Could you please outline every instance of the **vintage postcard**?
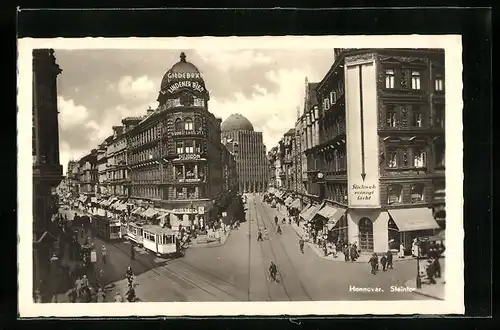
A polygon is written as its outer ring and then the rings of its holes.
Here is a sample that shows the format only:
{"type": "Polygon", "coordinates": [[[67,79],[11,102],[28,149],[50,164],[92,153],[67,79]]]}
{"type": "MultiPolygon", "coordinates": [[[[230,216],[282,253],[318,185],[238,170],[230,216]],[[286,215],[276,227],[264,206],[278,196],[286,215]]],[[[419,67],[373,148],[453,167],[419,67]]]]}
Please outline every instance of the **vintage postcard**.
{"type": "Polygon", "coordinates": [[[462,120],[462,49],[460,36],[316,36],[263,37],[20,39],[18,68],[19,264],[19,309],[21,317],[273,315],[464,314],[462,120]],[[27,154],[31,140],[32,158],[27,154]]]}

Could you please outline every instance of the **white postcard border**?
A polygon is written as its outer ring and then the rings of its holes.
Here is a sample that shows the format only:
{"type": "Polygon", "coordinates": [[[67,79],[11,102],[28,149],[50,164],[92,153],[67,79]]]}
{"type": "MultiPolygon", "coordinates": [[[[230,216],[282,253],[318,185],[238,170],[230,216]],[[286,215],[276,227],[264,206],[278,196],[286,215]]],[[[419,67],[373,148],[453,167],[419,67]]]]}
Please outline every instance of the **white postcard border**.
{"type": "Polygon", "coordinates": [[[461,35],[393,35],[389,36],[327,36],[245,37],[155,38],[64,38],[42,39],[24,38],[18,40],[18,221],[18,272],[19,312],[21,317],[34,317],[53,316],[57,317],[102,316],[227,316],[250,315],[355,315],[374,314],[378,315],[397,314],[464,314],[463,243],[463,194],[462,87],[462,52],[461,35]],[[268,302],[194,302],[114,304],[35,304],[32,298],[32,158],[29,153],[31,142],[30,115],[32,107],[32,50],[38,48],[75,49],[196,49],[216,47],[221,50],[258,49],[303,49],[307,45],[308,49],[332,49],[332,61],[334,48],[445,48],[446,86],[446,207],[447,211],[445,293],[445,300],[389,301],[268,302]]]}

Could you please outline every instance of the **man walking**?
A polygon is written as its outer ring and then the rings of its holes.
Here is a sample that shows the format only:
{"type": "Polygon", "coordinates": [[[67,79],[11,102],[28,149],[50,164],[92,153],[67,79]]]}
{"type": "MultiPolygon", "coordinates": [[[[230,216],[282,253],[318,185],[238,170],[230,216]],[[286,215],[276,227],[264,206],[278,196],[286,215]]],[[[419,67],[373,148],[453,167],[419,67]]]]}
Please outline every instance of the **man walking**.
{"type": "Polygon", "coordinates": [[[299,245],[301,253],[304,254],[304,245],[305,243],[303,238],[301,236],[299,240],[299,245]]]}
{"type": "Polygon", "coordinates": [[[369,260],[369,261],[371,268],[371,273],[375,275],[377,270],[378,262],[378,257],[376,253],[373,253],[372,257],[369,260]]]}
{"type": "Polygon", "coordinates": [[[131,260],[135,260],[135,250],[133,245],[131,245],[130,254],[130,256],[131,260]]]}
{"type": "Polygon", "coordinates": [[[386,254],[387,264],[387,269],[393,269],[393,255],[391,251],[389,249],[386,254]]]}

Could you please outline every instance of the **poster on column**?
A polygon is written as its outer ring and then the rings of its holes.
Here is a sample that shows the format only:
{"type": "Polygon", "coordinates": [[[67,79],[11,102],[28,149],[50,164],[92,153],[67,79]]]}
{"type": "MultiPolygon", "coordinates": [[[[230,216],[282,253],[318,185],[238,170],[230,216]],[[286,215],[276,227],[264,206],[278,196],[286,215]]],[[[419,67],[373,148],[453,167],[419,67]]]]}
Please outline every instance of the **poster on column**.
{"type": "Polygon", "coordinates": [[[346,80],[345,86],[346,104],[346,134],[347,152],[348,196],[348,203],[350,208],[380,208],[378,153],[377,106],[376,67],[373,54],[365,54],[362,58],[356,57],[346,58],[345,72],[346,80]]]}

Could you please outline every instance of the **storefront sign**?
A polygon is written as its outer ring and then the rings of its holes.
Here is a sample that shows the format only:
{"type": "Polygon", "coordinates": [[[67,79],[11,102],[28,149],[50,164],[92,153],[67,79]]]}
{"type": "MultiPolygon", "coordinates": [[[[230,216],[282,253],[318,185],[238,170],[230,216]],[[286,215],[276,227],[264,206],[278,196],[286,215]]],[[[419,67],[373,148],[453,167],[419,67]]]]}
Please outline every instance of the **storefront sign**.
{"type": "Polygon", "coordinates": [[[206,91],[205,90],[203,86],[198,82],[194,81],[185,80],[183,81],[175,82],[167,88],[167,91],[172,94],[175,93],[181,89],[191,89],[198,92],[202,93],[206,91]]]}
{"type": "Polygon", "coordinates": [[[198,206],[198,214],[202,215],[203,214],[205,213],[205,209],[204,206],[200,206],[199,208],[198,206]]]}
{"type": "Polygon", "coordinates": [[[181,209],[174,209],[173,208],[172,213],[181,214],[194,214],[198,212],[198,210],[194,208],[183,208],[181,209]]]}
{"type": "Polygon", "coordinates": [[[345,72],[346,82],[345,86],[346,110],[347,150],[353,150],[347,154],[348,194],[348,203],[350,208],[380,208],[379,179],[379,142],[377,126],[378,118],[377,86],[375,62],[371,61],[345,63],[345,72]]]}
{"type": "Polygon", "coordinates": [[[201,158],[202,157],[198,154],[180,154],[179,156],[179,160],[196,160],[201,158]]]}

